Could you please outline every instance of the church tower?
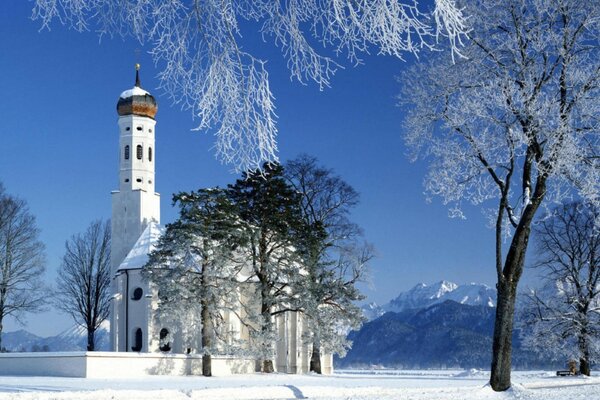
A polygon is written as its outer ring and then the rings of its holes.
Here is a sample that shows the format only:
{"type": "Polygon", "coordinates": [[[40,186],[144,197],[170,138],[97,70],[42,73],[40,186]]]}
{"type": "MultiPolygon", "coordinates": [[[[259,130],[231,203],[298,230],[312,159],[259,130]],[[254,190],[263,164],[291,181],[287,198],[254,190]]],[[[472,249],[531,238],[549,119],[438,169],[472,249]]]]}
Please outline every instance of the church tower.
{"type": "Polygon", "coordinates": [[[119,133],[119,190],[112,192],[112,240],[111,261],[113,276],[119,267],[150,222],[160,223],[160,196],[155,191],[155,117],[157,110],[157,103],[153,96],[141,87],[139,75],[139,64],[137,64],[135,86],[121,93],[117,105],[119,133]]]}
{"type": "Polygon", "coordinates": [[[142,279],[141,271],[155,242],[160,234],[160,196],[155,191],[155,132],[157,105],[153,96],[141,87],[139,75],[139,65],[136,65],[136,78],[134,87],[121,93],[117,105],[119,136],[119,190],[112,191],[111,248],[112,287],[113,293],[111,308],[111,347],[113,351],[148,351],[151,332],[151,320],[149,313],[151,302],[148,284],[142,279]]]}

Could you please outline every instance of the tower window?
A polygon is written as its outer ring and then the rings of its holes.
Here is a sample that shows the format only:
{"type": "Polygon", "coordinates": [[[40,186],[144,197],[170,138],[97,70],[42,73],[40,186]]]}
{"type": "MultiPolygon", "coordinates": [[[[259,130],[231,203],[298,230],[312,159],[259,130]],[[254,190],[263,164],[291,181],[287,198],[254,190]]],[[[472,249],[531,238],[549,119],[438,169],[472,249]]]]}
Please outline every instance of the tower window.
{"type": "Polygon", "coordinates": [[[133,300],[139,300],[142,298],[143,294],[143,289],[139,287],[137,287],[133,292],[131,298],[133,300]]]}
{"type": "Polygon", "coordinates": [[[141,126],[137,126],[137,128],[135,128],[139,131],[142,131],[143,129],[143,127],[141,126]]]}
{"type": "Polygon", "coordinates": [[[150,134],[151,132],[152,134],[153,130],[151,128],[148,130],[150,134]]]}
{"type": "Polygon", "coordinates": [[[125,129],[126,131],[130,131],[131,129],[128,125],[125,129]]]}
{"type": "Polygon", "coordinates": [[[137,328],[135,331],[134,338],[134,344],[131,348],[133,352],[134,351],[138,352],[142,350],[142,344],[143,336],[141,328],[137,328]]]}
{"type": "Polygon", "coordinates": [[[149,162],[152,162],[152,149],[150,146],[148,149],[148,158],[149,162]]]}
{"type": "Polygon", "coordinates": [[[143,150],[141,145],[137,145],[136,152],[137,159],[140,160],[143,158],[143,150]]]}
{"type": "Polygon", "coordinates": [[[136,181],[136,182],[141,183],[142,181],[142,179],[141,178],[137,178],[136,181]]]}
{"type": "Polygon", "coordinates": [[[130,149],[129,145],[126,145],[124,151],[124,158],[125,160],[129,160],[130,156],[130,149]]]}
{"type": "Polygon", "coordinates": [[[129,181],[129,180],[127,177],[124,181],[126,182],[124,183],[128,183],[129,181]]]}

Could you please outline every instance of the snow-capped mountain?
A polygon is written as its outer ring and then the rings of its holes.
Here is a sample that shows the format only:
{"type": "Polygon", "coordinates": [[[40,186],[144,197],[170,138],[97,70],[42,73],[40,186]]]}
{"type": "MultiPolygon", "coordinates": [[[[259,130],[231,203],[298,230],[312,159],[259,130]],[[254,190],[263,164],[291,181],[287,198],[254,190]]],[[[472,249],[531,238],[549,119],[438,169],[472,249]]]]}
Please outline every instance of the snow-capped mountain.
{"type": "Polygon", "coordinates": [[[386,312],[399,312],[407,310],[420,309],[451,300],[460,304],[479,306],[495,307],[496,293],[495,289],[483,284],[471,283],[460,285],[447,281],[442,281],[432,284],[419,283],[410,290],[401,293],[394,299],[382,306],[372,303],[363,306],[363,311],[365,316],[369,321],[382,315],[386,312]]]}
{"type": "MultiPolygon", "coordinates": [[[[20,352],[25,351],[82,351],[86,350],[87,344],[87,332],[85,328],[78,326],[74,326],[57,335],[44,338],[40,337],[22,329],[14,332],[8,332],[2,333],[2,347],[9,351],[16,351],[20,352]]],[[[105,351],[109,349],[109,338],[108,321],[105,321],[96,332],[96,350],[105,351]]]]}
{"type": "Polygon", "coordinates": [[[400,293],[398,296],[383,307],[386,311],[391,311],[398,312],[409,309],[415,309],[427,307],[436,303],[443,302],[446,296],[458,288],[458,285],[451,282],[441,281],[440,282],[428,285],[421,282],[408,291],[400,293]]]}
{"type": "MultiPolygon", "coordinates": [[[[472,305],[462,304],[450,299],[425,307],[406,309],[399,312],[389,312],[364,324],[359,330],[350,332],[348,338],[354,343],[344,358],[335,358],[335,363],[338,368],[381,366],[393,368],[488,368],[491,362],[491,351],[495,313],[495,309],[488,304],[482,295],[481,300],[484,304],[472,305]]],[[[522,347],[517,329],[513,338],[513,365],[525,368],[554,368],[562,365],[522,347]]],[[[473,293],[460,291],[454,295],[463,300],[462,295],[473,293]]],[[[436,284],[439,288],[452,286],[436,284]]],[[[450,294],[459,289],[455,288],[450,294]]],[[[435,290],[431,292],[440,293],[435,290]]]]}

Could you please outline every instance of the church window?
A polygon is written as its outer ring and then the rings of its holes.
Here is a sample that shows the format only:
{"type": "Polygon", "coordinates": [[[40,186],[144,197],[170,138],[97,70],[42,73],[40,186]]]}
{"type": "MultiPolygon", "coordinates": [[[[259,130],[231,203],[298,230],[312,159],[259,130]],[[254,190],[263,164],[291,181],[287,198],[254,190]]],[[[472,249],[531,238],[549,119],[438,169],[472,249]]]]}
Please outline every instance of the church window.
{"type": "Polygon", "coordinates": [[[171,341],[171,336],[168,329],[164,328],[162,328],[159,334],[159,349],[164,352],[167,352],[171,350],[171,346],[170,339],[171,341]]]}
{"type": "Polygon", "coordinates": [[[129,126],[125,128],[126,131],[130,131],[131,129],[129,126]]]}
{"type": "Polygon", "coordinates": [[[126,145],[124,151],[124,156],[125,160],[129,160],[130,154],[130,149],[129,145],[126,145]]]}
{"type": "Polygon", "coordinates": [[[149,162],[152,162],[152,156],[153,156],[152,152],[152,148],[150,146],[148,149],[148,158],[149,162]]]}
{"type": "Polygon", "coordinates": [[[142,179],[141,178],[137,178],[136,181],[136,182],[141,183],[142,181],[142,179]]]}
{"type": "Polygon", "coordinates": [[[151,132],[152,134],[153,130],[151,128],[148,130],[150,134],[151,132]]]}
{"type": "Polygon", "coordinates": [[[143,127],[141,126],[137,126],[137,128],[135,128],[139,131],[142,131],[143,129],[143,127]]]}
{"type": "Polygon", "coordinates": [[[125,183],[128,183],[129,181],[129,180],[127,177],[125,180],[125,183]]]}
{"type": "Polygon", "coordinates": [[[137,145],[136,150],[136,155],[138,160],[141,160],[143,157],[143,149],[141,145],[137,145]]]}
{"type": "Polygon", "coordinates": [[[140,352],[142,349],[143,334],[141,328],[137,328],[135,331],[134,340],[134,345],[131,347],[132,351],[140,352]]]}
{"type": "Polygon", "coordinates": [[[131,298],[133,300],[139,300],[142,298],[143,294],[143,289],[139,287],[137,287],[133,292],[131,298]]]}

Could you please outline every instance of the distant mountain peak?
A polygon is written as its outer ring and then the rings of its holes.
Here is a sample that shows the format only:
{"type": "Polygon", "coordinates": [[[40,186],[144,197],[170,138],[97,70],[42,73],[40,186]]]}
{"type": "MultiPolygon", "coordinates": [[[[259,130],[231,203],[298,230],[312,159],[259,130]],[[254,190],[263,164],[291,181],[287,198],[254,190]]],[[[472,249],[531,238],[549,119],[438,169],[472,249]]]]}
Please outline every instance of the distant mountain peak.
{"type": "Polygon", "coordinates": [[[364,315],[367,319],[371,320],[380,316],[388,311],[399,312],[406,310],[425,308],[449,300],[462,304],[469,305],[481,305],[489,307],[495,307],[496,295],[496,290],[488,285],[472,282],[461,285],[445,280],[442,280],[431,284],[419,283],[407,291],[401,293],[395,298],[388,303],[381,306],[373,303],[363,306],[364,315]]]}

